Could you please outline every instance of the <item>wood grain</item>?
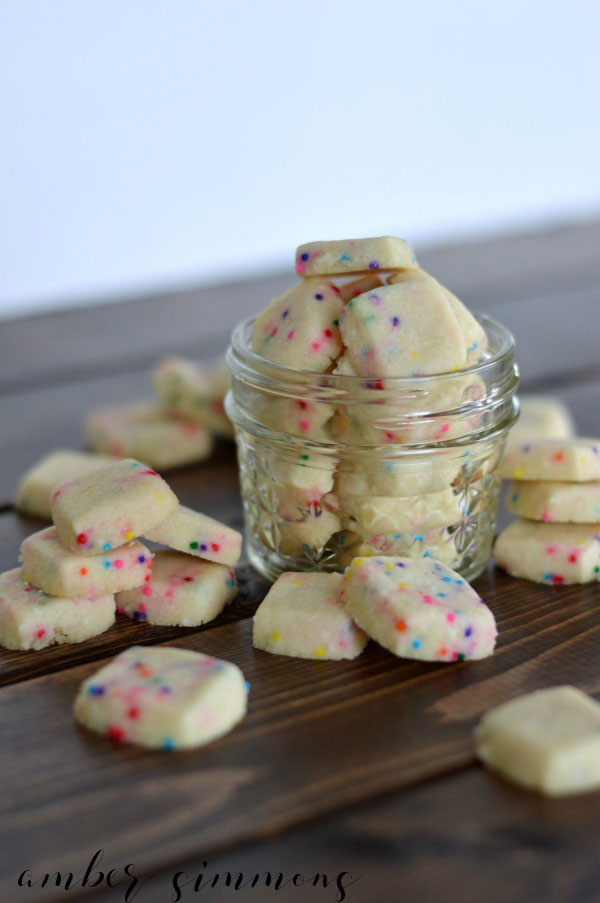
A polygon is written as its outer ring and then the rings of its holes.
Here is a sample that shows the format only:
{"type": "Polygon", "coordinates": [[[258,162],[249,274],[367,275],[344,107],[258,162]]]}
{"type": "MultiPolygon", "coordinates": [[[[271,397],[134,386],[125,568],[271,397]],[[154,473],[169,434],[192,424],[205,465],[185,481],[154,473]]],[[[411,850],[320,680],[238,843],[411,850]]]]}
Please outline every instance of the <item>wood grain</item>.
{"type": "MultiPolygon", "coordinates": [[[[288,272],[264,278],[227,283],[227,273],[222,284],[184,290],[168,289],[134,299],[111,299],[114,303],[76,308],[0,324],[0,391],[40,385],[51,380],[70,381],[86,371],[98,375],[118,367],[123,373],[150,366],[155,358],[165,352],[204,356],[220,354],[233,325],[265,305],[294,281],[291,248],[288,272]]],[[[452,242],[428,249],[418,248],[420,263],[450,287],[477,311],[497,305],[560,293],[568,289],[596,287],[600,281],[600,267],[597,250],[600,237],[600,220],[551,226],[546,230],[507,234],[477,240],[452,242]]]]}
{"type": "MultiPolygon", "coordinates": [[[[165,872],[133,873],[145,883],[140,894],[143,903],[164,903],[172,897],[175,874],[180,887],[190,877],[192,884],[184,888],[182,900],[206,899],[213,902],[231,899],[251,903],[274,896],[281,903],[297,903],[302,900],[334,903],[339,875],[348,903],[418,899],[448,903],[566,903],[597,903],[600,877],[597,850],[600,821],[599,794],[552,801],[520,790],[475,766],[372,802],[269,839],[269,843],[257,843],[218,855],[206,855],[201,847],[191,859],[173,864],[165,872]],[[236,878],[240,872],[248,883],[257,873],[262,877],[256,887],[246,886],[234,891],[226,885],[228,871],[236,878]],[[275,893],[264,884],[266,873],[282,873],[287,883],[275,893]],[[193,879],[203,873],[205,885],[199,894],[193,894],[193,879]],[[325,889],[322,877],[314,888],[315,874],[326,875],[330,883],[325,889]],[[306,884],[291,884],[294,874],[302,875],[306,884]]],[[[93,897],[94,903],[121,903],[125,886],[93,897]]]]}
{"type": "Polygon", "coordinates": [[[15,869],[62,870],[89,857],[101,845],[110,857],[135,861],[141,869],[166,865],[202,850],[204,855],[245,842],[255,841],[336,810],[455,771],[474,763],[470,729],[483,711],[499,701],[548,684],[573,683],[591,692],[599,692],[598,648],[600,621],[596,587],[549,588],[515,580],[493,571],[476,584],[497,615],[501,639],[494,657],[477,663],[434,665],[397,659],[373,644],[353,663],[313,662],[277,657],[251,648],[249,619],[179,638],[174,644],[228,658],[240,666],[251,683],[250,710],[244,722],[228,736],[201,751],[170,755],[113,747],[103,739],[79,730],[73,723],[70,708],[80,681],[95,669],[94,665],[81,666],[0,689],[4,734],[2,765],[5,787],[0,799],[0,875],[6,876],[2,891],[8,894],[15,869]]]}

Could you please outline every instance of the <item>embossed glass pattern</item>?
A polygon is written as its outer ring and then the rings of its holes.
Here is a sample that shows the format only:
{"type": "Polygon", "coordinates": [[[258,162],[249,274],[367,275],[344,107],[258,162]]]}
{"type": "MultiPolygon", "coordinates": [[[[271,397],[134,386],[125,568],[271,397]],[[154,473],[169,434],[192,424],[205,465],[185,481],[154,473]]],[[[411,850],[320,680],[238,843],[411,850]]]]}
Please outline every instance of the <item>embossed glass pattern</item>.
{"type": "Polygon", "coordinates": [[[445,562],[470,580],[486,566],[492,541],[499,488],[499,464],[508,430],[519,412],[515,393],[518,381],[513,339],[506,329],[488,318],[480,317],[490,343],[483,361],[468,369],[436,376],[378,380],[294,370],[271,363],[249,351],[252,320],[241,324],[234,331],[227,358],[234,380],[225,407],[235,426],[249,558],[257,569],[272,580],[285,570],[343,570],[356,555],[428,556],[445,562]]]}

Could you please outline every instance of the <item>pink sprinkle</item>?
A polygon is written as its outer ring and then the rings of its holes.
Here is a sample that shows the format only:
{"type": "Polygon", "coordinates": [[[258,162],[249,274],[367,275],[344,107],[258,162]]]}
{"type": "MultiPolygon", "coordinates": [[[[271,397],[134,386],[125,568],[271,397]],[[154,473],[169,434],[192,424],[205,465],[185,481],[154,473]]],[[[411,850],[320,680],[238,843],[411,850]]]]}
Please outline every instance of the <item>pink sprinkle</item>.
{"type": "Polygon", "coordinates": [[[140,603],[139,607],[139,611],[141,612],[145,612],[147,611],[146,607],[144,603],[140,603]]]}
{"type": "Polygon", "coordinates": [[[118,559],[114,561],[113,564],[115,568],[119,569],[123,567],[123,561],[120,559],[118,559]]]}
{"type": "Polygon", "coordinates": [[[441,433],[445,432],[449,430],[449,425],[450,424],[446,423],[441,427],[441,433]]]}
{"type": "Polygon", "coordinates": [[[542,521],[547,522],[552,521],[553,519],[551,515],[546,511],[544,511],[541,516],[542,521]]]}
{"type": "Polygon", "coordinates": [[[304,273],[306,269],[306,265],[305,264],[301,262],[297,262],[296,267],[296,271],[299,273],[304,273]]]}
{"type": "Polygon", "coordinates": [[[315,350],[319,350],[321,346],[321,343],[319,342],[313,342],[312,345],[312,349],[315,350]]]}
{"type": "Polygon", "coordinates": [[[305,420],[301,420],[299,423],[300,428],[304,430],[308,430],[309,428],[309,422],[305,420]]]}
{"type": "Polygon", "coordinates": [[[152,593],[151,587],[149,586],[145,586],[142,591],[145,596],[150,596],[152,593]]]}
{"type": "Polygon", "coordinates": [[[423,595],[423,602],[429,604],[433,604],[433,599],[428,595],[423,595]]]}
{"type": "Polygon", "coordinates": [[[46,634],[46,630],[43,628],[41,628],[37,630],[35,635],[37,638],[41,638],[46,634]]]}
{"type": "Polygon", "coordinates": [[[557,547],[555,546],[548,546],[546,550],[547,554],[551,555],[556,553],[557,549],[557,547]]]}
{"type": "Polygon", "coordinates": [[[455,614],[450,612],[450,613],[447,614],[447,621],[451,623],[455,621],[456,619],[455,614]]]}
{"type": "Polygon", "coordinates": [[[274,337],[278,331],[278,327],[274,327],[270,333],[271,337],[274,337]]]}
{"type": "Polygon", "coordinates": [[[293,329],[289,331],[289,332],[287,335],[287,339],[289,340],[293,338],[295,330],[293,329]]]}

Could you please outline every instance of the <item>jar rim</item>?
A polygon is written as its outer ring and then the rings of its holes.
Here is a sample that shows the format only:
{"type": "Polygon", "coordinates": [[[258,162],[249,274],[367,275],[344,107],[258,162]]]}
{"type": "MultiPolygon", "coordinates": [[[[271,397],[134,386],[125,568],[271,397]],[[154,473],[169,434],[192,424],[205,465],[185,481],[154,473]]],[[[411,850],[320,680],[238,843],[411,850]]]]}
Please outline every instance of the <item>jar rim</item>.
{"type": "Polygon", "coordinates": [[[238,323],[231,334],[231,344],[227,353],[227,362],[231,370],[232,358],[237,358],[245,367],[260,374],[261,379],[276,382],[314,382],[326,379],[329,385],[337,385],[348,390],[353,386],[363,386],[365,379],[385,379],[387,387],[399,390],[403,387],[423,387],[446,380],[451,381],[466,376],[483,375],[501,361],[511,361],[514,357],[515,341],[511,332],[502,324],[487,315],[474,315],[475,318],[484,329],[488,338],[495,337],[496,350],[488,355],[485,359],[465,368],[433,374],[409,376],[373,376],[338,374],[293,368],[283,364],[275,363],[252,351],[248,342],[255,317],[251,317],[238,323]]]}

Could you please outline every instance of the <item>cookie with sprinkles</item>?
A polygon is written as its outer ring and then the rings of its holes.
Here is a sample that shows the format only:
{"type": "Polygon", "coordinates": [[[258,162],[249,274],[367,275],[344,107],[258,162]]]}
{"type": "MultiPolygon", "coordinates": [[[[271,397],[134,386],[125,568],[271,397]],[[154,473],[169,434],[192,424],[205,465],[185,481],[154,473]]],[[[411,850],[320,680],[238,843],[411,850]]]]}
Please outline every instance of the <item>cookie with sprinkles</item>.
{"type": "Polygon", "coordinates": [[[506,450],[501,466],[501,476],[506,479],[534,481],[538,480],[586,482],[600,480],[600,439],[580,438],[540,439],[517,444],[511,442],[506,450]]]}
{"type": "Polygon", "coordinates": [[[172,514],[153,529],[145,532],[145,537],[150,540],[199,558],[234,567],[238,562],[241,554],[242,536],[239,532],[204,514],[180,505],[172,514]]]}
{"type": "Polygon", "coordinates": [[[310,659],[353,659],[362,651],[367,642],[367,636],[356,625],[339,600],[338,593],[342,579],[340,574],[286,572],[279,576],[254,614],[252,639],[254,647],[271,653],[310,659]]]}
{"type": "Polygon", "coordinates": [[[431,375],[460,370],[466,366],[466,344],[463,332],[449,302],[440,287],[426,280],[415,280],[382,287],[362,294],[348,302],[340,319],[340,331],[352,367],[358,375],[376,378],[431,375]]]}
{"type": "Polygon", "coordinates": [[[507,492],[506,501],[507,510],[519,516],[542,522],[575,523],[600,524],[600,482],[587,482],[519,481],[511,484],[507,492]]]}
{"type": "Polygon", "coordinates": [[[377,557],[355,559],[347,570],[340,588],[339,597],[349,614],[368,635],[397,656],[422,660],[450,662],[485,658],[493,653],[497,631],[494,616],[472,587],[457,573],[440,562],[430,559],[377,557]]]}
{"type": "Polygon", "coordinates": [[[148,647],[134,646],[121,653],[82,683],[74,704],[75,718],[81,725],[106,737],[115,743],[129,743],[170,751],[199,747],[228,733],[246,714],[248,686],[240,669],[232,663],[193,651],[171,647],[148,647]]]}
{"type": "Polygon", "coordinates": [[[466,366],[471,366],[480,360],[488,346],[488,338],[482,326],[461,301],[448,289],[423,270],[419,269],[390,275],[387,279],[388,285],[415,279],[431,280],[442,290],[452,309],[459,323],[465,339],[467,350],[466,366]]]}
{"type": "Polygon", "coordinates": [[[93,598],[132,588],[149,581],[152,567],[152,554],[143,544],[135,540],[98,555],[82,555],[69,552],[61,543],[55,527],[51,527],[26,537],[21,546],[21,555],[24,579],[51,595],[70,598],[79,597],[93,598]]]}
{"type": "Polygon", "coordinates": [[[237,594],[237,583],[235,573],[231,567],[195,558],[179,552],[167,551],[157,551],[154,556],[151,580],[140,587],[118,593],[116,598],[117,610],[137,622],[165,626],[193,627],[212,621],[237,594]]]}
{"type": "Polygon", "coordinates": [[[339,321],[344,306],[337,288],[332,282],[316,278],[303,281],[275,299],[257,315],[252,329],[251,346],[254,352],[272,362],[296,369],[323,372],[328,369],[341,353],[342,345],[339,328],[339,321]]]}
{"type": "Polygon", "coordinates": [[[413,249],[406,240],[395,236],[381,236],[370,238],[310,242],[299,246],[296,251],[296,272],[303,277],[325,275],[340,276],[353,273],[390,271],[412,269],[418,267],[413,249]]]}
{"type": "Polygon", "coordinates": [[[125,459],[110,464],[98,470],[61,485],[53,493],[51,504],[53,518],[60,541],[69,551],[83,555],[100,555],[135,538],[162,521],[178,507],[178,499],[158,473],[133,459],[125,459]]]}
{"type": "Polygon", "coordinates": [[[600,526],[593,524],[578,524],[546,523],[522,519],[517,519],[499,534],[493,549],[493,556],[497,564],[513,576],[551,585],[558,585],[589,582],[600,579],[600,526]]]}
{"type": "Polygon", "coordinates": [[[0,575],[0,645],[13,650],[39,650],[54,644],[65,644],[78,643],[109,629],[115,621],[115,602],[113,594],[109,594],[91,599],[82,597],[70,598],[52,596],[24,581],[21,569],[17,568],[0,575]]]}

